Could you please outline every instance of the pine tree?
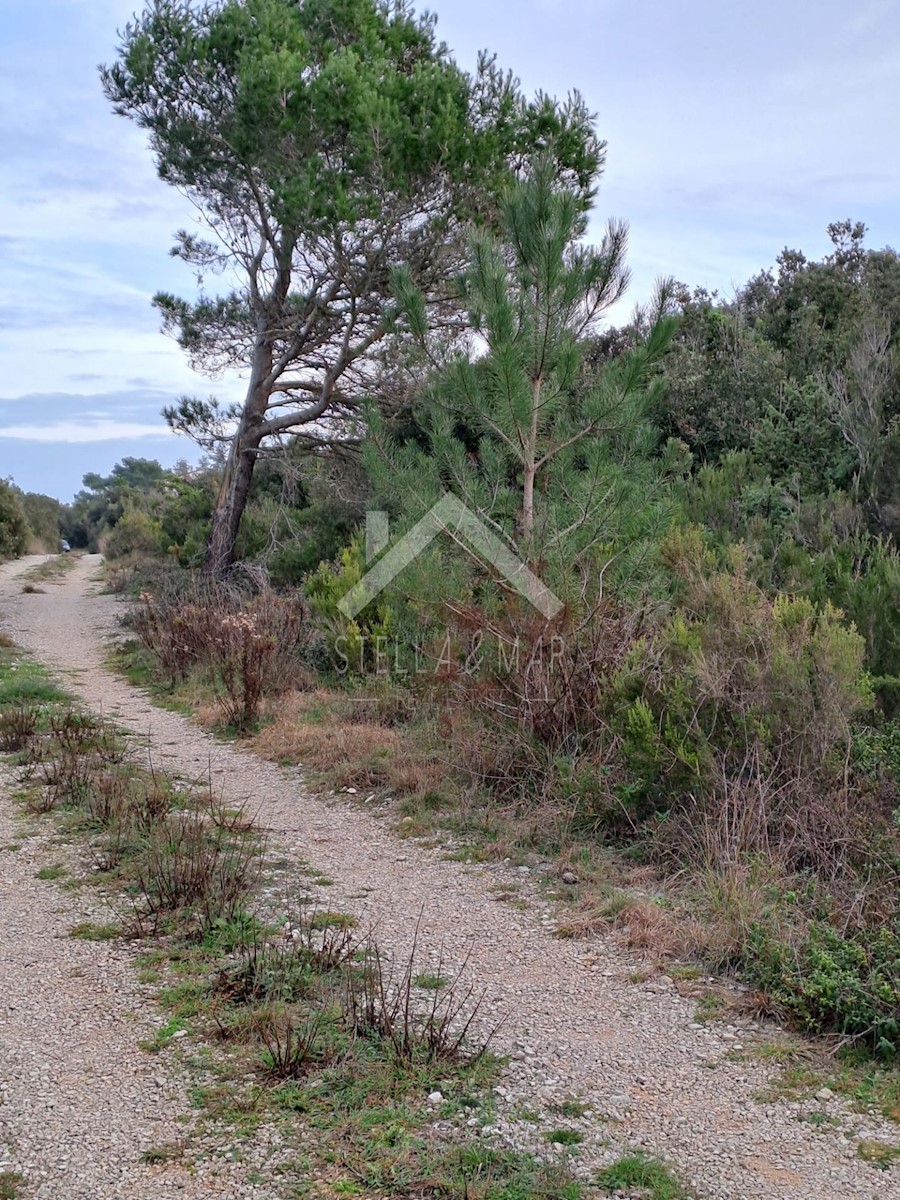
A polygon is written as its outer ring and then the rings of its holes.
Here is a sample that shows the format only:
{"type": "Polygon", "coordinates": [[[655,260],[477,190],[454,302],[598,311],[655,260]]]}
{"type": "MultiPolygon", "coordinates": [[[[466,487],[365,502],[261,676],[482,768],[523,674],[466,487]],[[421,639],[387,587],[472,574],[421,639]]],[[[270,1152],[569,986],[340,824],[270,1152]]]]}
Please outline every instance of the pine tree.
{"type": "MultiPolygon", "coordinates": [[[[550,163],[539,163],[528,179],[511,187],[504,201],[502,236],[480,229],[471,236],[468,268],[461,282],[471,328],[470,353],[459,354],[431,377],[404,437],[372,411],[364,457],[376,488],[403,528],[412,526],[446,490],[454,493],[572,608],[595,604],[609,586],[639,588],[651,574],[652,549],[670,516],[666,486],[684,450],[677,442],[660,449],[658,432],[650,419],[661,385],[657,369],[674,333],[675,319],[662,315],[665,294],[641,341],[592,379],[584,368],[586,341],[627,285],[625,227],[611,221],[599,246],[582,245],[588,217],[576,193],[560,186],[550,163]]],[[[415,586],[421,587],[428,575],[436,593],[477,588],[474,554],[461,577],[458,558],[448,554],[445,547],[435,547],[415,586]]],[[[426,334],[422,300],[402,277],[396,290],[412,325],[426,334]]]]}
{"type": "Polygon", "coordinates": [[[115,110],[148,132],[160,176],[191,198],[207,234],[181,231],[172,254],[194,268],[202,282],[220,276],[233,290],[188,300],[163,292],[153,301],[194,367],[213,377],[234,369],[248,378],[244,403],[229,408],[188,396],[164,412],[171,425],[206,446],[227,440],[228,449],[205,557],[206,573],[222,577],[234,562],[238,532],[259,456],[279,438],[300,437],[311,447],[344,439],[361,397],[371,393],[381,354],[389,355],[386,306],[392,269],[403,263],[437,315],[443,314],[447,282],[458,271],[468,219],[491,219],[498,189],[533,147],[554,141],[558,170],[576,186],[592,177],[604,152],[587,109],[575,93],[561,104],[542,94],[528,101],[514,78],[482,54],[472,75],[462,71],[436,36],[434,17],[416,14],[408,0],[153,0],[125,31],[117,60],[102,71],[103,87],[115,110]]]}

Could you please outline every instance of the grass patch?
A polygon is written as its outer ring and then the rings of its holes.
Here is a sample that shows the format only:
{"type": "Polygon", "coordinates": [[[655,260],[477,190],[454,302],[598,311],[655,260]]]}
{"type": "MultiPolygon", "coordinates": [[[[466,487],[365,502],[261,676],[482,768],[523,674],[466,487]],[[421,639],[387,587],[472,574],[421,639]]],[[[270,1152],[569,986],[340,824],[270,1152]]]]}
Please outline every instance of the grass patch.
{"type": "Polygon", "coordinates": [[[341,912],[323,911],[315,911],[309,921],[309,928],[320,932],[332,928],[346,930],[356,927],[357,922],[355,917],[351,914],[341,912]]]}
{"type": "Polygon", "coordinates": [[[641,1153],[634,1153],[623,1156],[614,1163],[600,1171],[597,1176],[597,1184],[609,1194],[619,1191],[628,1191],[629,1195],[641,1196],[641,1200],[687,1200],[689,1194],[668,1167],[661,1159],[641,1153]]]}
{"type": "Polygon", "coordinates": [[[74,567],[80,556],[77,552],[65,554],[58,554],[27,570],[22,577],[26,580],[34,582],[60,582],[74,567]]]}
{"type": "Polygon", "coordinates": [[[418,974],[414,977],[413,982],[415,987],[425,990],[439,990],[445,987],[449,983],[448,979],[438,974],[425,972],[418,974]]]}
{"type": "Polygon", "coordinates": [[[70,697],[50,677],[44,667],[8,650],[0,651],[0,708],[15,705],[56,705],[66,703],[70,697]]]}
{"type": "Polygon", "coordinates": [[[695,1019],[699,1022],[706,1022],[723,1020],[728,1012],[729,1006],[727,1000],[720,994],[713,991],[708,991],[703,993],[699,1000],[695,1014],[695,1019]]]}
{"type": "Polygon", "coordinates": [[[873,1140],[861,1140],[857,1146],[857,1157],[863,1161],[881,1170],[887,1170],[896,1161],[900,1160],[900,1147],[873,1140]]]}
{"type": "Polygon", "coordinates": [[[184,1147],[177,1143],[169,1143],[161,1146],[145,1149],[140,1156],[140,1162],[151,1165],[158,1165],[179,1160],[184,1156],[184,1147]]]}
{"type": "Polygon", "coordinates": [[[569,1147],[578,1145],[582,1143],[584,1139],[583,1133],[565,1126],[547,1131],[545,1137],[548,1142],[569,1147]]]}
{"type": "Polygon", "coordinates": [[[900,1125],[900,1071],[895,1067],[881,1066],[860,1053],[850,1052],[838,1063],[810,1050],[804,1051],[801,1046],[780,1039],[770,1043],[764,1043],[753,1048],[753,1057],[765,1062],[777,1064],[782,1068],[759,1098],[765,1103],[783,1099],[798,1101],[809,1098],[825,1086],[849,1103],[853,1110],[862,1114],[877,1114],[900,1125]]]}
{"type": "Polygon", "coordinates": [[[40,880],[49,881],[57,880],[65,877],[68,873],[67,869],[61,864],[57,863],[40,869],[36,872],[36,878],[40,880]]]}
{"type": "Polygon", "coordinates": [[[19,1200],[23,1193],[22,1190],[25,1186],[26,1182],[25,1178],[19,1173],[14,1171],[0,1171],[0,1200],[19,1200]]]}
{"type": "Polygon", "coordinates": [[[580,1100],[570,1099],[551,1106],[552,1111],[563,1117],[574,1119],[578,1119],[586,1115],[589,1110],[589,1106],[580,1100]]]}
{"type": "Polygon", "coordinates": [[[141,1049],[151,1054],[158,1054],[175,1040],[179,1034],[183,1035],[187,1032],[181,1019],[173,1017],[158,1030],[152,1039],[146,1040],[140,1043],[141,1049]]]}
{"type": "Polygon", "coordinates": [[[864,1113],[875,1112],[889,1120],[900,1124],[900,1071],[895,1067],[882,1067],[869,1061],[861,1055],[857,1056],[851,1054],[836,1073],[828,1079],[828,1086],[848,1100],[856,1111],[864,1113]]]}
{"type": "Polygon", "coordinates": [[[320,938],[276,941],[272,930],[258,929],[254,940],[211,972],[211,945],[166,946],[141,958],[142,967],[173,977],[159,999],[172,1017],[146,1048],[156,1053],[186,1028],[208,1038],[211,1026],[218,1032],[218,1052],[203,1062],[210,1079],[193,1091],[193,1103],[203,1122],[226,1123],[230,1140],[252,1137],[261,1124],[276,1127],[285,1139],[298,1139],[298,1154],[277,1167],[284,1184],[346,1196],[431,1194],[500,1200],[580,1200],[581,1188],[562,1166],[547,1166],[529,1155],[493,1150],[473,1141],[468,1121],[490,1121],[498,1063],[476,1047],[458,1052],[448,1040],[446,1054],[429,1041],[423,1011],[404,1040],[390,1024],[405,1019],[388,1001],[398,982],[418,975],[410,963],[398,970],[382,964],[386,976],[381,983],[366,983],[366,968],[373,969],[372,954],[336,964],[311,959],[320,938]],[[433,1136],[434,1110],[426,1098],[439,1089],[441,1117],[459,1124],[456,1138],[433,1136]],[[364,1003],[347,1003],[347,989],[357,989],[364,1003]]]}
{"type": "Polygon", "coordinates": [[[796,1119],[803,1123],[809,1124],[817,1128],[822,1128],[832,1126],[837,1126],[841,1123],[834,1117],[821,1111],[815,1111],[807,1113],[799,1114],[796,1119]]]}
{"type": "Polygon", "coordinates": [[[114,940],[122,935],[122,931],[119,925],[111,923],[97,923],[89,921],[77,923],[69,931],[69,937],[76,939],[96,942],[114,940]]]}

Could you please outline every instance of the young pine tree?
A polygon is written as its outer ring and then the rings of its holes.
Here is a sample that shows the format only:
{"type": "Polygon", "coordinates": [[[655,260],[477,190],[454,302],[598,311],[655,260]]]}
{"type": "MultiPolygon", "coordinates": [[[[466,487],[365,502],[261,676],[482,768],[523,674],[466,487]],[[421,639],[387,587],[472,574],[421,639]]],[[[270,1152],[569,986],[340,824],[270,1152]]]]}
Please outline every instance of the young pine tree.
{"type": "MultiPolygon", "coordinates": [[[[472,331],[468,350],[434,372],[403,434],[370,411],[365,456],[371,479],[402,530],[413,526],[447,490],[454,494],[572,609],[590,610],[609,587],[641,589],[652,575],[652,550],[669,518],[668,484],[684,449],[676,442],[661,448],[651,417],[661,383],[657,368],[674,332],[675,319],[664,316],[664,293],[641,341],[591,380],[583,365],[587,341],[605,312],[627,287],[625,227],[611,222],[599,247],[582,245],[588,217],[578,195],[561,187],[550,163],[539,163],[529,178],[511,188],[503,204],[501,237],[481,228],[471,235],[468,269],[460,281],[472,331]]],[[[460,566],[461,539],[450,535],[417,562],[419,586],[428,581],[432,592],[466,599],[476,588],[484,599],[484,564],[472,546],[467,566],[460,566]]],[[[396,291],[412,325],[425,336],[424,301],[401,276],[396,291]]]]}

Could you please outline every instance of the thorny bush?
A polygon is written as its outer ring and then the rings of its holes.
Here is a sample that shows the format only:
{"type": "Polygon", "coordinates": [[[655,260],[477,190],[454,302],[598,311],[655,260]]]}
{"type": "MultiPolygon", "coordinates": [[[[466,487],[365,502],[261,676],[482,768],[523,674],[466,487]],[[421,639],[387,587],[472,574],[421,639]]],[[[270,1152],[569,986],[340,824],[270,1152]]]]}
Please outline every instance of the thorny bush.
{"type": "Polygon", "coordinates": [[[131,622],[138,636],[155,660],[170,685],[185,680],[196,668],[205,672],[211,680],[227,723],[241,731],[258,719],[260,703],[265,694],[290,687],[298,681],[300,645],[307,632],[306,606],[298,594],[283,596],[266,589],[251,597],[228,585],[195,584],[187,594],[164,598],[144,592],[131,622]]]}

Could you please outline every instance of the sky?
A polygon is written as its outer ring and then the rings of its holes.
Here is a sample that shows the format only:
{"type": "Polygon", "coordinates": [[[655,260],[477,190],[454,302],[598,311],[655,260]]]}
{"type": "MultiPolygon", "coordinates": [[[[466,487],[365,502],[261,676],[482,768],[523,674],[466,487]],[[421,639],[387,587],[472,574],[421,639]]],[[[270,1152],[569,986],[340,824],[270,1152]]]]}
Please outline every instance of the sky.
{"type": "MultiPolygon", "coordinates": [[[[607,166],[596,209],[596,233],[611,215],[629,221],[632,281],[627,308],[648,297],[655,277],[666,275],[728,295],[790,245],[818,258],[829,250],[825,226],[846,216],[867,223],[871,247],[900,244],[900,1],[757,0],[753,5],[687,0],[435,0],[439,33],[462,66],[473,67],[479,48],[488,48],[520,77],[527,92],[583,93],[608,144],[607,166]]],[[[168,256],[174,232],[194,219],[189,202],[158,180],[141,131],[112,114],[100,88],[96,66],[113,58],[121,30],[141,0],[0,0],[0,477],[12,477],[21,488],[71,499],[87,470],[106,474],[125,454],[158,459],[166,466],[197,453],[188,441],[168,432],[160,408],[185,393],[239,399],[241,379],[210,380],[192,372],[177,345],[162,333],[150,300],[156,291],[192,292],[191,269],[168,256]]]]}

